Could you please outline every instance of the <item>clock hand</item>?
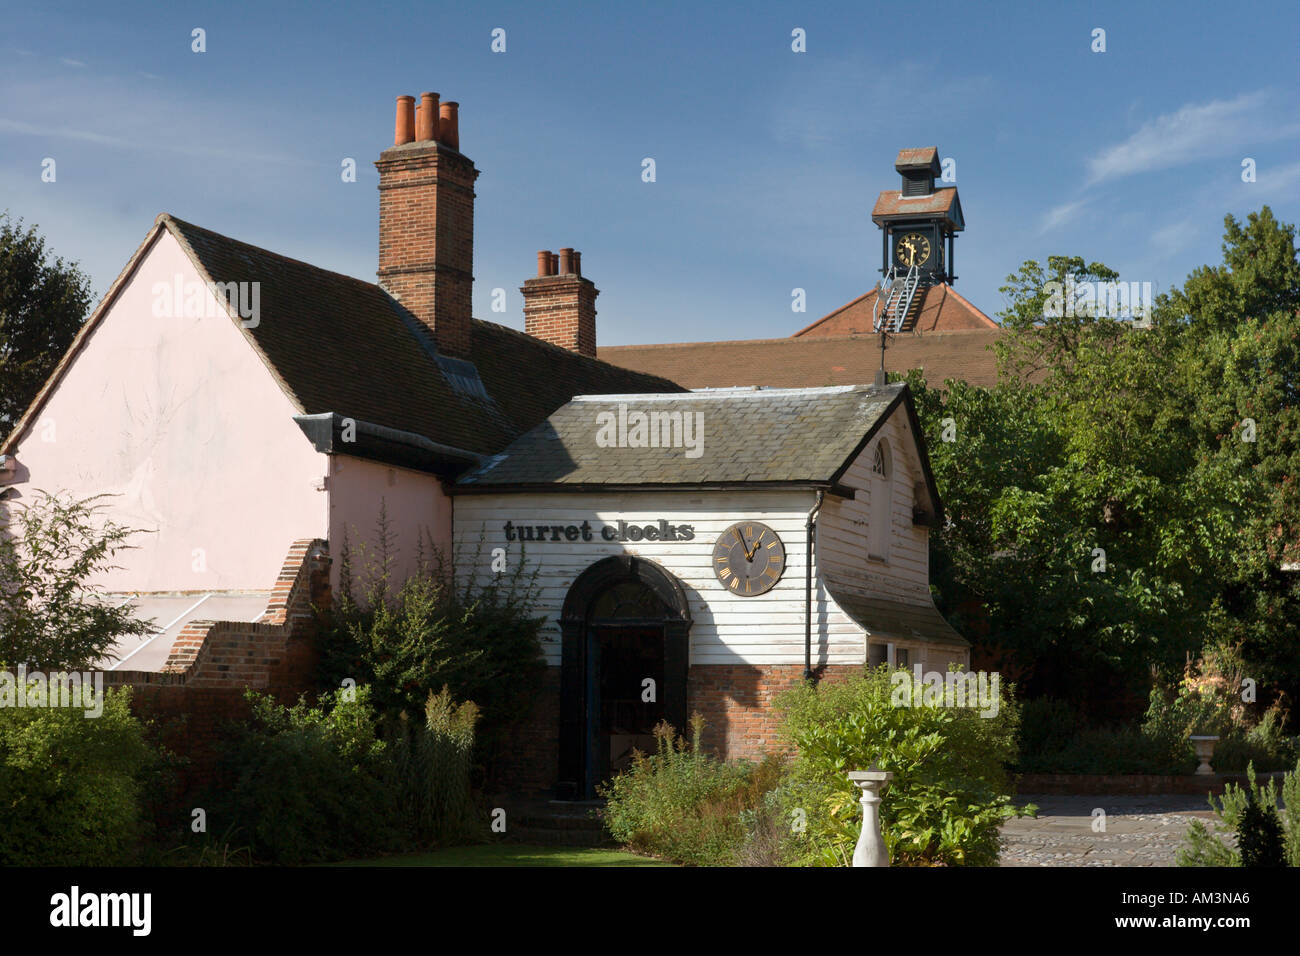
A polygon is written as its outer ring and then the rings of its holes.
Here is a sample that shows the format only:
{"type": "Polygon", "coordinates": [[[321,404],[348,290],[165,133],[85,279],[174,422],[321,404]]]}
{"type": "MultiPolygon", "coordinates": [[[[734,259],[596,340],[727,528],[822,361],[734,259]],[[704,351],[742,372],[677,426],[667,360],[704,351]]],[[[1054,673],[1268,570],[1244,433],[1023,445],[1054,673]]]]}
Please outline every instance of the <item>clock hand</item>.
{"type": "Polygon", "coordinates": [[[745,552],[747,560],[749,560],[749,552],[739,528],[737,528],[734,533],[742,547],[742,550],[745,552]]]}

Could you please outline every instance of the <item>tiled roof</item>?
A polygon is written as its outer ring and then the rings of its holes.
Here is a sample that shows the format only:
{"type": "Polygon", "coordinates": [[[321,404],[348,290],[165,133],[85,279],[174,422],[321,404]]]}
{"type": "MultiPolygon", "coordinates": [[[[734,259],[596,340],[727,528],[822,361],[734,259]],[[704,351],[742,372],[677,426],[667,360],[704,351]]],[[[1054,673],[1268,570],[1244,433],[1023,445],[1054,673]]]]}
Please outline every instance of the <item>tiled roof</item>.
{"type": "MultiPolygon", "coordinates": [[[[788,338],[659,345],[608,346],[598,349],[601,359],[633,370],[666,377],[688,388],[699,388],[761,385],[782,388],[871,383],[881,363],[879,336],[870,334],[869,322],[863,335],[808,335],[788,338]]],[[[996,361],[991,345],[1006,332],[1000,328],[955,332],[905,333],[888,337],[885,366],[889,371],[904,372],[914,368],[921,369],[930,385],[938,385],[950,378],[988,387],[997,383],[996,361]]]]}
{"type": "Polygon", "coordinates": [[[472,322],[471,369],[436,357],[427,331],[375,284],[329,271],[234,240],[170,216],[159,218],[181,242],[210,280],[217,282],[260,282],[260,322],[246,330],[278,381],[305,414],[337,413],[393,429],[412,432],[442,444],[484,454],[498,451],[578,393],[681,392],[681,387],[664,378],[628,370],[554,346],[507,327],[478,320],[472,322]]]}
{"type": "Polygon", "coordinates": [[[878,224],[884,219],[903,218],[914,214],[929,215],[944,213],[957,220],[953,214],[956,207],[957,191],[955,187],[938,187],[929,196],[905,197],[897,190],[881,192],[872,212],[872,220],[878,224]]]}
{"type": "Polygon", "coordinates": [[[937,147],[924,147],[922,148],[908,148],[900,150],[895,163],[895,168],[899,169],[907,167],[930,167],[938,162],[938,152],[937,147]]]}
{"type": "Polygon", "coordinates": [[[661,394],[577,397],[482,466],[460,477],[459,486],[591,486],[700,485],[765,482],[795,483],[835,481],[872,430],[896,404],[907,399],[907,387],[900,383],[882,387],[859,386],[824,389],[716,390],[673,395],[661,394]],[[648,415],[651,422],[679,420],[697,426],[689,442],[655,442],[662,447],[640,447],[640,438],[634,437],[635,413],[648,415]]]}
{"type": "MultiPolygon", "coordinates": [[[[918,288],[919,310],[913,305],[914,316],[908,320],[904,331],[933,332],[999,329],[997,323],[957,293],[949,284],[918,288]]],[[[877,289],[873,289],[795,333],[795,337],[870,333],[873,328],[877,289]]]]}

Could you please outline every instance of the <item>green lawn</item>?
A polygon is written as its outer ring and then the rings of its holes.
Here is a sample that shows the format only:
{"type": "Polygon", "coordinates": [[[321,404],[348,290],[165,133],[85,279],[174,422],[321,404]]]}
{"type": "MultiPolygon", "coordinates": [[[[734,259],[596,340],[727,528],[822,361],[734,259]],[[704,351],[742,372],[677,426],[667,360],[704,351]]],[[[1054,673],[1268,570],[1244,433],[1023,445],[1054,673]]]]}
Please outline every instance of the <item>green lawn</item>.
{"type": "Polygon", "coordinates": [[[615,849],[598,848],[538,846],[502,843],[448,848],[442,850],[347,861],[335,865],[343,866],[388,867],[439,866],[458,867],[588,867],[671,866],[667,863],[615,849]]]}

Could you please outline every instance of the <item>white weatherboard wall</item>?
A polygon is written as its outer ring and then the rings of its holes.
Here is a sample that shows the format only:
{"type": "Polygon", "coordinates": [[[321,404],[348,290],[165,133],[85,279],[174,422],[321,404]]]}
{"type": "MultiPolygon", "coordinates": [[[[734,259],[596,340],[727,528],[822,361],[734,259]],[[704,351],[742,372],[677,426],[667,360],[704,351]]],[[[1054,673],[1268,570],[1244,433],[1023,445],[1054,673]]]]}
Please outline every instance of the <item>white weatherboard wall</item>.
{"type": "Polygon", "coordinates": [[[924,478],[908,417],[900,409],[890,416],[843,476],[840,483],[856,490],[853,500],[829,495],[819,518],[818,541],[819,561],[836,580],[857,581],[868,593],[916,605],[930,605],[928,558],[928,528],[913,523],[914,486],[924,478]],[[881,483],[870,474],[876,446],[882,439],[888,442],[892,457],[892,474],[887,484],[890,490],[892,523],[888,561],[868,557],[869,522],[873,494],[881,483]]]}
{"type": "MultiPolygon", "coordinates": [[[[560,664],[559,617],[565,597],[574,580],[590,565],[608,556],[629,553],[657,562],[680,580],[688,596],[692,619],[690,664],[796,664],[804,661],[805,521],[814,500],[813,492],[707,492],[690,491],[598,495],[565,493],[461,495],[455,501],[454,528],[459,572],[476,574],[479,580],[491,575],[491,549],[504,547],[512,570],[522,558],[530,571],[537,567],[541,602],[547,622],[542,633],[547,664],[560,664]],[[718,582],[712,568],[712,550],[718,536],[733,522],[749,518],[774,528],[786,548],[786,571],[775,587],[763,595],[747,598],[737,596],[718,582]],[[639,526],[660,521],[692,525],[695,536],[691,541],[611,542],[600,539],[599,527],[622,520],[639,526]],[[592,524],[593,541],[526,543],[527,555],[521,555],[521,543],[505,541],[504,524],[579,525],[585,520],[592,524]]],[[[865,661],[864,632],[832,602],[815,580],[813,598],[814,624],[814,663],[860,664],[865,661]]]]}
{"type": "MultiPolygon", "coordinates": [[[[597,494],[571,493],[465,494],[455,498],[453,530],[458,572],[490,579],[493,548],[505,548],[510,571],[525,559],[529,573],[535,567],[545,625],[542,633],[547,664],[560,664],[559,617],[567,591],[586,568],[605,557],[628,552],[657,562],[683,583],[692,613],[690,665],[804,663],[805,617],[806,520],[816,496],[812,490],[707,492],[698,490],[597,494]],[[786,550],[786,571],[774,589],[758,597],[742,598],[723,586],[713,573],[712,550],[718,536],[730,525],[747,518],[767,524],[780,535],[786,550]],[[599,527],[624,521],[642,526],[661,520],[693,526],[695,537],[691,541],[611,542],[600,539],[599,527]],[[591,523],[593,541],[526,543],[506,542],[505,522],[567,526],[591,523]]],[[[853,500],[827,494],[817,525],[812,598],[814,665],[860,665],[866,662],[868,634],[835,602],[818,575],[819,566],[861,595],[930,607],[927,527],[913,524],[914,487],[924,477],[907,416],[900,408],[886,421],[843,476],[841,483],[856,490],[853,500]],[[867,548],[874,449],[882,438],[889,441],[892,455],[891,494],[891,543],[888,562],[869,558],[867,548]]],[[[911,651],[911,662],[945,670],[950,661],[966,665],[966,649],[873,634],[872,643],[890,642],[911,651]]]]}

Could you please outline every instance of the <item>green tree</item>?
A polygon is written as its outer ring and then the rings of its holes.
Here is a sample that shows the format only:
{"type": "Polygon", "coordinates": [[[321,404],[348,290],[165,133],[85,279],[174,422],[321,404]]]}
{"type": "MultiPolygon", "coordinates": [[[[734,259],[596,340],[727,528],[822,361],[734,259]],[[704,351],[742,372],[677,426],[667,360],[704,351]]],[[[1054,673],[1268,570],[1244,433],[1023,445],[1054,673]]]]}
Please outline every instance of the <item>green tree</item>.
{"type": "Polygon", "coordinates": [[[0,505],[0,613],[0,665],[16,666],[22,664],[48,671],[88,668],[96,664],[121,636],[151,634],[152,624],[137,620],[129,606],[112,604],[103,597],[94,581],[113,566],[114,556],[127,548],[131,531],[103,517],[101,496],[81,500],[37,491],[32,501],[23,507],[0,505]]]}
{"type": "Polygon", "coordinates": [[[6,213],[0,213],[0,384],[0,439],[7,436],[59,362],[85,320],[91,301],[90,282],[76,264],[49,258],[44,240],[32,226],[24,229],[22,221],[13,222],[6,213]]]}

